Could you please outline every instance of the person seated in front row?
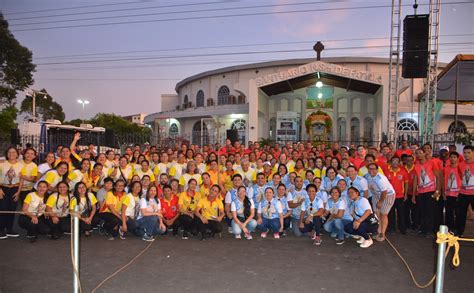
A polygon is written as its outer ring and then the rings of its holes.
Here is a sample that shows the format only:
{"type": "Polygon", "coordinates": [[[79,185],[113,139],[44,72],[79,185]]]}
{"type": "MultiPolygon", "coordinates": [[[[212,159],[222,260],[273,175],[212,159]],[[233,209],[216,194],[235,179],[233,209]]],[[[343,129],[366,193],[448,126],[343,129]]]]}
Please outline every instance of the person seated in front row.
{"type": "Polygon", "coordinates": [[[274,192],[272,187],[267,187],[265,190],[265,199],[261,201],[258,208],[257,217],[258,218],[257,223],[258,224],[257,228],[262,231],[261,236],[262,238],[266,238],[268,232],[272,231],[275,239],[279,239],[280,235],[279,233],[283,232],[284,223],[283,222],[283,213],[281,204],[278,200],[274,198],[274,192]]]}
{"type": "Polygon", "coordinates": [[[212,237],[216,234],[221,233],[222,229],[222,220],[225,214],[224,211],[224,206],[221,200],[218,199],[220,192],[220,187],[217,185],[213,185],[208,196],[201,198],[196,208],[195,214],[197,218],[197,223],[198,229],[201,235],[201,240],[205,240],[207,237],[207,232],[210,231],[212,237]]]}
{"type": "Polygon", "coordinates": [[[322,241],[320,235],[322,227],[322,218],[324,211],[324,204],[322,200],[317,196],[317,187],[313,184],[309,184],[306,189],[308,196],[305,200],[301,208],[300,221],[299,227],[302,234],[308,233],[314,230],[312,237],[315,245],[319,246],[322,241]]]}
{"type": "Polygon", "coordinates": [[[232,231],[236,239],[241,239],[241,233],[243,232],[246,239],[250,240],[253,238],[251,233],[254,231],[257,226],[257,221],[254,219],[255,215],[255,208],[253,200],[247,196],[246,186],[240,186],[237,191],[237,198],[231,203],[232,221],[231,225],[232,231]]]}
{"type": "Polygon", "coordinates": [[[72,198],[71,198],[69,207],[71,211],[74,211],[76,205],[79,203],[78,211],[79,217],[79,226],[80,232],[85,234],[86,237],[90,236],[90,232],[92,231],[92,227],[96,226],[99,223],[100,219],[96,212],[97,210],[97,200],[93,193],[87,191],[86,185],[82,182],[78,182],[74,189],[72,198]]]}
{"type": "Polygon", "coordinates": [[[148,190],[145,197],[141,198],[139,204],[140,208],[140,212],[137,219],[138,227],[137,235],[142,236],[142,240],[147,241],[155,241],[154,236],[164,234],[166,231],[166,227],[163,222],[161,211],[161,205],[159,200],[157,197],[157,188],[155,185],[151,185],[148,190]]]}

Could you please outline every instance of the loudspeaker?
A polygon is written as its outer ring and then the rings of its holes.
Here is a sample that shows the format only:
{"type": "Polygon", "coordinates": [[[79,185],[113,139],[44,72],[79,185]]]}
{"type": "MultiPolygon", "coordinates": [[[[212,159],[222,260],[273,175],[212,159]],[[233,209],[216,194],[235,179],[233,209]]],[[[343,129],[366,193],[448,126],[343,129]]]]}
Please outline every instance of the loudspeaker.
{"type": "Polygon", "coordinates": [[[20,144],[20,134],[19,129],[15,128],[16,129],[11,129],[10,141],[12,145],[16,145],[15,146],[20,144]]]}
{"type": "Polygon", "coordinates": [[[229,139],[233,145],[236,141],[239,141],[238,135],[238,131],[235,129],[228,129],[227,132],[227,139],[229,139]]]}
{"type": "Polygon", "coordinates": [[[402,77],[407,78],[427,78],[428,62],[429,58],[428,53],[429,27],[429,14],[424,14],[422,15],[410,15],[406,16],[403,22],[404,23],[403,30],[403,54],[402,77]]]}

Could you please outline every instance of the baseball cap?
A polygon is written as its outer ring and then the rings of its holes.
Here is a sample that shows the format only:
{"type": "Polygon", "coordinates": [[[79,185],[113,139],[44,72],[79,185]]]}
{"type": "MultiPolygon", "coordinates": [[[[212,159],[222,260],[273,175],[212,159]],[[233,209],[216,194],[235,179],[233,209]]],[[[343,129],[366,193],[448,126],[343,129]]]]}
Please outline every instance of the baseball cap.
{"type": "Polygon", "coordinates": [[[444,146],[440,148],[440,151],[443,151],[444,150],[449,152],[449,147],[448,146],[444,146]]]}

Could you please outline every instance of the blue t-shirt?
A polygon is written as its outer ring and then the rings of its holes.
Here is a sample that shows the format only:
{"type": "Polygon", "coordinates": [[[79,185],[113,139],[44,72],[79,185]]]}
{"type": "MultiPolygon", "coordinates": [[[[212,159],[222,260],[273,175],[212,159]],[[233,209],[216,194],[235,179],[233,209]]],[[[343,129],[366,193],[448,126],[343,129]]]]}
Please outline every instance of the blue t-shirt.
{"type": "MultiPolygon", "coordinates": [[[[302,189],[298,191],[296,190],[291,193],[288,193],[287,198],[287,202],[291,202],[296,203],[300,201],[300,199],[302,199],[306,200],[308,197],[306,190],[302,189]]],[[[301,210],[302,205],[292,209],[292,216],[294,219],[298,219],[300,218],[301,210]]]]}
{"type": "Polygon", "coordinates": [[[387,191],[387,196],[394,196],[395,194],[393,187],[389,181],[386,176],[379,173],[374,177],[368,176],[368,187],[369,192],[372,196],[376,195],[376,196],[380,197],[383,191],[387,191]]]}
{"type": "Polygon", "coordinates": [[[372,213],[372,209],[368,199],[362,196],[358,196],[360,197],[355,201],[351,201],[350,208],[352,217],[356,220],[357,220],[364,214],[366,210],[370,210],[372,213]]]}
{"type": "Polygon", "coordinates": [[[306,217],[311,214],[312,215],[316,214],[319,210],[324,208],[324,204],[322,200],[315,196],[315,197],[312,201],[308,196],[306,199],[301,208],[302,209],[300,210],[305,212],[305,217],[306,217]]]}
{"type": "Polygon", "coordinates": [[[258,213],[262,215],[262,217],[266,218],[267,219],[272,219],[279,218],[279,214],[283,213],[282,212],[282,207],[281,202],[274,198],[270,201],[266,199],[262,200],[259,205],[258,209],[258,213]]]}
{"type": "Polygon", "coordinates": [[[352,218],[351,213],[347,204],[345,200],[341,198],[339,198],[335,203],[332,198],[329,198],[327,205],[327,210],[332,214],[337,214],[339,210],[344,210],[344,214],[342,218],[343,219],[352,221],[352,218]]]}

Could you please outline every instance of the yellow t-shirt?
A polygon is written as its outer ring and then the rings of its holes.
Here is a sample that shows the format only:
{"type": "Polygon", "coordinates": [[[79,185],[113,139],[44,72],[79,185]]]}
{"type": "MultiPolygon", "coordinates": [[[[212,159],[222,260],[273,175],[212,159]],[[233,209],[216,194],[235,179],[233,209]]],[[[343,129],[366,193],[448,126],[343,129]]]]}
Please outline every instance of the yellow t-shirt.
{"type": "MultiPolygon", "coordinates": [[[[22,176],[35,177],[38,175],[38,167],[35,162],[31,162],[29,163],[23,163],[23,167],[21,171],[22,176]]],[[[31,181],[24,180],[23,182],[22,191],[24,191],[31,190],[33,187],[35,182],[31,181]]]]}
{"type": "Polygon", "coordinates": [[[46,204],[46,206],[51,208],[53,213],[55,213],[57,217],[64,217],[68,215],[69,203],[69,198],[66,194],[66,196],[62,195],[58,195],[58,193],[52,193],[48,198],[46,204]]]}
{"type": "Polygon", "coordinates": [[[0,185],[15,185],[19,184],[20,180],[19,176],[23,168],[23,163],[19,161],[18,161],[14,164],[9,163],[11,162],[6,161],[1,163],[0,164],[0,185]]]}
{"type": "Polygon", "coordinates": [[[24,201],[24,204],[29,204],[27,212],[37,214],[35,215],[40,216],[44,214],[46,208],[46,204],[44,202],[44,197],[42,197],[38,196],[37,192],[30,192],[26,197],[24,201]]]}
{"type": "Polygon", "coordinates": [[[122,201],[121,206],[125,205],[127,207],[125,213],[126,216],[135,219],[137,218],[140,210],[139,203],[140,198],[137,196],[135,197],[132,193],[128,193],[127,195],[122,198],[122,201]]]}
{"type": "Polygon", "coordinates": [[[62,178],[62,176],[60,176],[56,170],[51,170],[49,171],[43,175],[43,179],[42,177],[35,185],[35,188],[37,188],[37,184],[42,180],[46,181],[50,187],[56,187],[59,182],[61,182],[62,178]]]}
{"type": "Polygon", "coordinates": [[[206,197],[200,200],[197,206],[197,209],[200,209],[200,212],[202,216],[208,220],[216,220],[220,214],[221,215],[224,211],[224,207],[222,201],[218,199],[213,200],[212,202],[206,197]]]}
{"type": "Polygon", "coordinates": [[[170,177],[174,177],[174,178],[179,180],[184,172],[185,174],[186,164],[173,163],[170,168],[169,173],[170,177]]]}
{"type": "MultiPolygon", "coordinates": [[[[79,213],[82,214],[85,212],[88,207],[87,206],[87,199],[84,197],[80,197],[79,208],[79,213]]],[[[88,193],[88,197],[90,202],[90,204],[89,208],[91,208],[97,204],[97,200],[93,193],[88,193]]],[[[75,206],[77,205],[77,201],[76,198],[72,198],[70,201],[70,207],[69,205],[70,210],[74,210],[75,206]]]]}
{"type": "Polygon", "coordinates": [[[243,177],[244,185],[247,180],[249,182],[245,185],[248,186],[254,185],[253,184],[255,181],[256,183],[256,174],[257,174],[255,170],[250,168],[245,172],[242,168],[240,168],[236,171],[243,177]]]}
{"type": "Polygon", "coordinates": [[[196,209],[197,205],[201,199],[202,198],[200,193],[199,192],[195,192],[194,197],[192,197],[188,196],[187,192],[183,192],[179,194],[178,206],[179,205],[180,212],[194,212],[196,209]]]}
{"type": "Polygon", "coordinates": [[[227,192],[233,188],[232,176],[236,173],[232,173],[231,175],[227,174],[227,172],[223,172],[225,173],[221,173],[220,176],[221,181],[224,186],[225,190],[225,192],[227,192]]]}
{"type": "Polygon", "coordinates": [[[188,181],[193,178],[194,179],[197,181],[197,189],[195,190],[199,191],[199,187],[202,183],[202,179],[200,174],[195,174],[191,175],[187,173],[186,173],[182,175],[179,180],[179,184],[184,187],[184,191],[188,189],[188,181]]]}
{"type": "Polygon", "coordinates": [[[168,174],[170,170],[170,167],[171,163],[159,163],[154,169],[154,173],[158,178],[162,173],[168,174]]]}
{"type": "Polygon", "coordinates": [[[155,181],[155,177],[152,170],[150,169],[149,169],[145,172],[140,168],[139,170],[135,170],[135,172],[134,174],[139,176],[141,180],[144,177],[142,176],[148,175],[150,177],[150,181],[153,182],[155,181]]]}
{"type": "Polygon", "coordinates": [[[132,179],[134,171],[132,167],[133,166],[128,165],[124,168],[119,167],[119,169],[118,167],[114,180],[115,181],[122,179],[123,181],[124,177],[126,181],[130,181],[132,179]],[[123,177],[122,175],[123,173],[123,177]]]}
{"type": "Polygon", "coordinates": [[[103,206],[103,210],[100,212],[111,212],[111,211],[108,206],[110,205],[114,205],[114,208],[116,212],[121,213],[122,201],[123,197],[125,197],[125,193],[121,194],[123,195],[119,197],[115,195],[114,194],[112,191],[109,191],[106,196],[105,199],[105,205],[103,206]]]}
{"type": "Polygon", "coordinates": [[[85,183],[87,188],[91,188],[93,186],[93,182],[91,177],[89,174],[89,172],[83,173],[80,170],[76,169],[71,172],[69,172],[68,176],[69,182],[69,186],[70,190],[73,190],[76,184],[80,182],[84,182],[85,183]]]}

